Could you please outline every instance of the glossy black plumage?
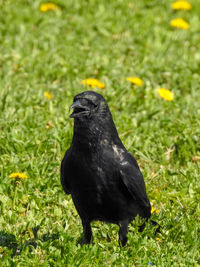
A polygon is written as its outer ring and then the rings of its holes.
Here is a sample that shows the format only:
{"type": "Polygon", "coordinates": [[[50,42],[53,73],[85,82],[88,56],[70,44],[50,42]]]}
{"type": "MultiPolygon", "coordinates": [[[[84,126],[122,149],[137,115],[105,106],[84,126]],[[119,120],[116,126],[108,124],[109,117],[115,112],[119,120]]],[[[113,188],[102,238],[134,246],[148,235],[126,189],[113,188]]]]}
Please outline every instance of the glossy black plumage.
{"type": "Polygon", "coordinates": [[[82,221],[84,236],[84,243],[90,243],[92,236],[90,224],[92,220],[99,220],[112,223],[119,225],[119,242],[124,246],[127,241],[128,224],[138,215],[147,220],[151,217],[151,208],[149,200],[147,196],[144,180],[137,163],[134,157],[126,150],[119,137],[106,101],[101,95],[91,91],[86,91],[76,96],[72,105],[74,111],[71,115],[74,119],[74,131],[72,143],[70,147],[66,152],[61,165],[61,182],[64,190],[67,194],[71,194],[73,201],[82,221]]]}

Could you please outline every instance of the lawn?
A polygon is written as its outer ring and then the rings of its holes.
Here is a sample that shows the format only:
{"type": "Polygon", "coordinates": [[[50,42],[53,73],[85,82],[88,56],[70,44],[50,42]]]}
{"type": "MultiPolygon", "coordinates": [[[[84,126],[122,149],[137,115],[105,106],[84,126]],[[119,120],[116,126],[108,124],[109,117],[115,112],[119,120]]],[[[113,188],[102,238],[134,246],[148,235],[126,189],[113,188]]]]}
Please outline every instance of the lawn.
{"type": "Polygon", "coordinates": [[[200,36],[200,0],[190,0],[192,10],[174,11],[171,7],[172,1],[162,0],[90,0],[86,1],[70,0],[53,1],[60,7],[55,10],[43,12],[39,9],[42,1],[18,0],[1,0],[0,6],[0,170],[0,266],[149,266],[200,266],[200,240],[199,236],[200,218],[200,36]],[[75,95],[91,87],[80,82],[88,78],[95,78],[106,84],[105,89],[91,88],[106,97],[120,136],[125,146],[137,159],[146,183],[148,195],[155,210],[151,217],[161,225],[161,233],[154,237],[153,228],[148,224],[143,233],[137,233],[138,217],[129,228],[128,242],[125,248],[118,247],[118,226],[97,222],[92,223],[94,235],[94,245],[81,246],[76,243],[82,231],[81,223],[70,196],[65,195],[60,185],[60,163],[65,151],[70,145],[73,132],[73,120],[69,118],[69,108],[75,95]],[[181,29],[170,26],[170,20],[182,17],[189,25],[189,29],[181,29]],[[158,95],[158,88],[166,88],[174,95],[169,102],[158,95]],[[139,77],[143,82],[142,86],[135,85],[125,79],[128,77],[139,77]],[[27,175],[26,179],[9,178],[9,174],[21,172],[27,175]]]}

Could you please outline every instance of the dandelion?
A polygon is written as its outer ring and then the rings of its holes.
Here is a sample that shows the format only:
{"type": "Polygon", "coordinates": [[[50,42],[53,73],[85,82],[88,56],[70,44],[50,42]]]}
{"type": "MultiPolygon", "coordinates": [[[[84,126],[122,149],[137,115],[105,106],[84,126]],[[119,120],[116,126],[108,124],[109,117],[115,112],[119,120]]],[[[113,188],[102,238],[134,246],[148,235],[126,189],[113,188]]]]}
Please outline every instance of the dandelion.
{"type": "Polygon", "coordinates": [[[185,29],[186,30],[190,27],[189,24],[190,23],[187,23],[184,19],[180,18],[176,18],[178,19],[174,19],[170,21],[170,25],[173,27],[181,29],[185,29]]]}
{"type": "Polygon", "coordinates": [[[102,89],[103,89],[107,86],[105,84],[101,82],[97,79],[91,78],[87,78],[89,79],[82,80],[81,84],[85,85],[89,85],[91,88],[95,88],[96,87],[102,89]]]}
{"type": "Polygon", "coordinates": [[[158,213],[159,213],[159,210],[154,208],[152,205],[151,210],[151,214],[155,212],[158,213]]]}
{"type": "Polygon", "coordinates": [[[52,97],[51,93],[50,93],[46,91],[45,93],[44,91],[44,97],[45,95],[46,99],[49,99],[49,101],[52,97]]]}
{"type": "Polygon", "coordinates": [[[185,1],[177,1],[171,4],[171,8],[174,10],[189,10],[193,7],[192,6],[189,2],[185,1]]]}
{"type": "Polygon", "coordinates": [[[9,178],[14,179],[14,184],[15,186],[13,200],[12,205],[13,209],[15,209],[15,205],[17,193],[17,188],[20,183],[21,183],[21,179],[25,179],[29,177],[24,173],[18,172],[14,173],[11,173],[9,176],[9,178]]]}
{"type": "Polygon", "coordinates": [[[157,237],[156,236],[156,241],[161,242],[162,241],[161,238],[157,237]]]}
{"type": "Polygon", "coordinates": [[[127,77],[126,80],[138,86],[142,86],[143,83],[142,79],[141,79],[137,77],[127,77]]]}
{"type": "Polygon", "coordinates": [[[9,176],[9,178],[18,179],[25,179],[29,177],[26,175],[26,174],[18,172],[14,173],[11,173],[9,176]]]}
{"type": "Polygon", "coordinates": [[[170,90],[163,88],[159,88],[158,91],[159,96],[165,100],[170,101],[172,101],[174,99],[174,95],[173,92],[170,91],[170,90]]]}
{"type": "Polygon", "coordinates": [[[62,9],[57,5],[53,3],[44,3],[40,5],[40,10],[41,12],[45,12],[54,10],[58,11],[62,9]]]}

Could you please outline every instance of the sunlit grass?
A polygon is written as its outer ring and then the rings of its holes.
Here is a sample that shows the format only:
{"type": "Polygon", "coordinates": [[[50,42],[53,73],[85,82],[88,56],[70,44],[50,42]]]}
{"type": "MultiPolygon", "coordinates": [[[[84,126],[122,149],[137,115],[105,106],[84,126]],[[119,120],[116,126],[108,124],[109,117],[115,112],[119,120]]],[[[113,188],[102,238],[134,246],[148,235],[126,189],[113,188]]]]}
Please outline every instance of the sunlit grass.
{"type": "Polygon", "coordinates": [[[190,1],[193,8],[189,11],[172,11],[171,6],[172,1],[120,1],[66,1],[62,0],[53,2],[61,9],[44,12],[40,12],[41,1],[6,0],[0,2],[0,31],[1,35],[0,58],[0,175],[0,261],[2,266],[146,266],[150,263],[154,266],[198,266],[200,240],[198,235],[200,210],[199,204],[200,144],[200,108],[199,95],[200,73],[199,35],[200,27],[200,7],[197,1],[190,1]],[[90,77],[102,82],[107,88],[94,90],[103,94],[109,105],[120,136],[127,149],[134,154],[144,175],[149,197],[156,211],[151,215],[161,226],[161,234],[154,236],[152,227],[148,225],[142,234],[137,232],[138,218],[130,227],[127,246],[123,249],[118,246],[117,238],[118,226],[97,222],[93,222],[94,245],[82,247],[76,244],[82,230],[81,223],[70,197],[65,195],[60,184],[60,163],[65,151],[69,146],[72,138],[73,122],[69,117],[69,107],[72,103],[74,95],[90,88],[80,83],[90,77]],[[191,26],[187,31],[170,27],[170,20],[182,16],[191,26]],[[173,101],[167,101],[158,95],[158,88],[168,88],[174,95],[173,101]],[[8,176],[13,173],[25,173],[29,179],[21,179],[19,184],[8,176]],[[137,86],[126,81],[126,77],[138,77],[143,81],[142,86],[137,86]]]}

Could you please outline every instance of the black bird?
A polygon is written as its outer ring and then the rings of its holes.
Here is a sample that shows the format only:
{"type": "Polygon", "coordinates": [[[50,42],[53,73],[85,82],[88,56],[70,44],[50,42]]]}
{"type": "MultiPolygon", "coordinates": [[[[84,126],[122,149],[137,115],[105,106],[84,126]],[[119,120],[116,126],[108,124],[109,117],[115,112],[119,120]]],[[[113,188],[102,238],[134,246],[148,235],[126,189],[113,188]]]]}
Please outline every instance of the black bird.
{"type": "MultiPolygon", "coordinates": [[[[84,238],[83,243],[90,244],[92,237],[92,232],[90,223],[95,220],[113,223],[119,225],[119,243],[124,247],[127,241],[128,224],[138,215],[146,220],[150,219],[151,213],[151,206],[146,191],[144,180],[137,163],[134,157],[126,150],[119,137],[108,106],[102,95],[92,91],[87,91],[75,96],[73,104],[71,106],[74,110],[70,117],[74,119],[74,128],[72,144],[66,152],[61,164],[61,183],[65,192],[71,195],[75,206],[82,221],[84,238]]],[[[145,225],[144,223],[140,229],[142,231],[145,225]]]]}

